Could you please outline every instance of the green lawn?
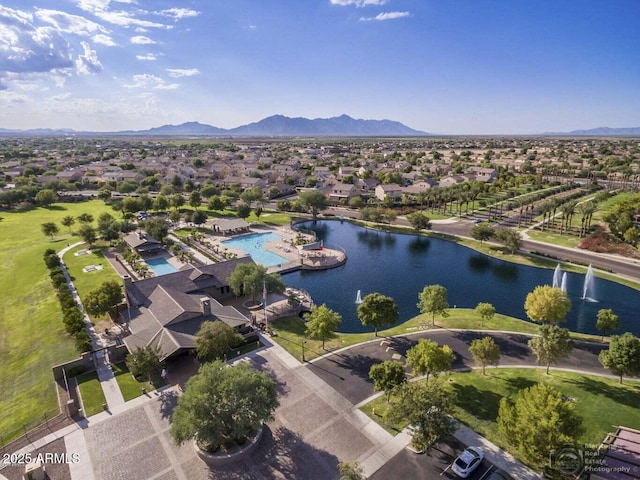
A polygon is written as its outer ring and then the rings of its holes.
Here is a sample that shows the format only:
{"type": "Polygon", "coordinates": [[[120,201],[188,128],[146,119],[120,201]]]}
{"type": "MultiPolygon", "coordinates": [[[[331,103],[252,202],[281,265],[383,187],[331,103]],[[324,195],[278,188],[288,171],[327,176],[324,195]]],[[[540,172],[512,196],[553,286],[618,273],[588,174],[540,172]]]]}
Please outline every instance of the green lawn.
{"type": "MultiPolygon", "coordinates": [[[[640,390],[640,383],[628,381],[621,385],[615,380],[575,373],[552,371],[549,376],[544,373],[544,369],[488,369],[485,377],[478,371],[455,373],[447,376],[447,384],[457,393],[457,409],[456,416],[459,420],[504,449],[517,456],[517,452],[508,446],[504,438],[498,431],[496,420],[501,398],[514,396],[519,390],[543,381],[559,390],[568,397],[575,400],[576,411],[583,419],[584,434],[578,439],[578,444],[599,444],[608,432],[612,431],[614,425],[622,425],[640,430],[640,411],[637,407],[640,390]]],[[[361,407],[363,411],[393,434],[407,426],[407,422],[391,424],[385,422],[385,413],[388,407],[384,395],[361,407]]]]}
{"type": "Polygon", "coordinates": [[[89,372],[76,377],[78,382],[85,418],[94,415],[103,411],[103,406],[106,402],[106,400],[96,372],[89,372]]]}
{"type": "Polygon", "coordinates": [[[138,382],[131,374],[125,363],[113,364],[111,366],[115,377],[125,401],[129,401],[142,395],[142,388],[145,388],[146,392],[149,392],[155,390],[155,386],[148,382],[138,382]]]}
{"type": "Polygon", "coordinates": [[[546,231],[539,231],[531,230],[526,233],[533,240],[560,246],[575,248],[583,239],[574,235],[560,234],[546,231]]]}
{"type": "MultiPolygon", "coordinates": [[[[64,261],[73,282],[82,300],[90,291],[99,288],[102,283],[109,280],[115,280],[120,284],[121,280],[119,276],[109,265],[109,263],[103,255],[102,250],[108,248],[107,242],[97,241],[91,249],[92,253],[78,256],[73,254],[79,251],[88,249],[88,245],[84,244],[74,248],[65,254],[64,261]],[[85,272],[81,269],[89,265],[102,265],[104,269],[85,272]]],[[[96,323],[101,320],[108,319],[108,315],[104,315],[98,318],[91,318],[96,323]]]]}
{"type": "Polygon", "coordinates": [[[43,260],[43,252],[48,248],[59,250],[68,244],[77,241],[77,237],[70,236],[68,229],[60,224],[60,220],[67,215],[77,216],[85,212],[93,214],[96,218],[101,212],[112,210],[99,201],[81,203],[56,204],[49,208],[32,208],[17,212],[2,212],[0,223],[0,390],[2,394],[0,398],[0,434],[5,442],[19,434],[23,424],[31,423],[45,414],[59,411],[51,367],[77,357],[72,340],[66,335],[61,319],[61,312],[43,260]],[[41,233],[41,223],[56,222],[61,232],[52,240],[41,233]]]}

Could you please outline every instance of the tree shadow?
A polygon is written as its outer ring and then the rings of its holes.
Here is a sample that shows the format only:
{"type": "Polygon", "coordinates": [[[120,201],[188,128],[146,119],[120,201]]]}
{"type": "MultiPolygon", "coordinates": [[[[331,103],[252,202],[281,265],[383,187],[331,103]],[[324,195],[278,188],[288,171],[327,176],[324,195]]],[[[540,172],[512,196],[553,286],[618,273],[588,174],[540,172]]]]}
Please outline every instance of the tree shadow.
{"type": "Polygon", "coordinates": [[[538,383],[534,380],[533,380],[517,376],[519,377],[509,377],[504,379],[511,389],[518,391],[531,387],[538,383]]]}
{"type": "Polygon", "coordinates": [[[177,392],[173,391],[167,391],[160,393],[160,407],[159,411],[162,419],[170,419],[175,408],[178,402],[178,396],[177,392]]]}
{"type": "MultiPolygon", "coordinates": [[[[369,372],[372,366],[377,363],[380,363],[380,359],[371,356],[361,355],[336,354],[330,357],[329,361],[348,371],[355,376],[362,378],[372,383],[369,377],[369,372]]],[[[315,364],[311,364],[312,366],[316,366],[315,364]]]]}
{"type": "Polygon", "coordinates": [[[497,393],[487,390],[481,390],[472,385],[462,385],[454,383],[453,388],[457,396],[457,406],[477,418],[486,421],[494,422],[498,415],[500,401],[503,397],[497,393]]]}
{"type": "Polygon", "coordinates": [[[256,449],[241,459],[228,465],[222,465],[209,470],[208,480],[239,480],[273,478],[324,480],[328,478],[335,478],[339,476],[338,467],[339,459],[334,455],[318,448],[306,442],[296,433],[282,426],[274,425],[265,427],[262,439],[256,449]]]}
{"type": "Polygon", "coordinates": [[[627,384],[632,389],[622,388],[608,384],[601,380],[595,378],[583,376],[575,379],[565,379],[564,382],[573,384],[584,390],[596,395],[605,397],[619,404],[634,407],[638,407],[638,399],[640,396],[640,386],[634,383],[632,386],[627,384]]]}

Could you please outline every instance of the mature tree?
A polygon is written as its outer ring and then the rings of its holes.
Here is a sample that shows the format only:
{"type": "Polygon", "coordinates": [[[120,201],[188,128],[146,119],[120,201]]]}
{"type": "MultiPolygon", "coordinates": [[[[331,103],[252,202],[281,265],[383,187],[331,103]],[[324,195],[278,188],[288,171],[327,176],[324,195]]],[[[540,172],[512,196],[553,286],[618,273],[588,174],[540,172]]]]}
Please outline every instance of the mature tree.
{"type": "Polygon", "coordinates": [[[421,313],[425,314],[429,312],[432,316],[432,325],[435,325],[435,314],[441,315],[444,317],[448,316],[448,311],[449,305],[447,299],[447,289],[440,285],[425,286],[419,296],[419,301],[417,305],[421,313]]]}
{"type": "Polygon", "coordinates": [[[412,367],[415,376],[426,375],[427,382],[431,373],[435,376],[442,372],[451,370],[455,355],[452,350],[448,345],[439,346],[435,341],[428,339],[420,339],[417,344],[408,350],[406,354],[407,364],[412,367]]]}
{"type": "Polygon", "coordinates": [[[138,379],[146,379],[146,381],[151,382],[158,379],[162,371],[161,356],[161,352],[159,347],[145,346],[134,351],[126,357],[125,362],[132,375],[138,379]]]}
{"type": "Polygon", "coordinates": [[[37,193],[35,197],[35,201],[39,204],[48,207],[54,203],[58,200],[58,197],[54,190],[48,189],[42,189],[37,193]]]}
{"type": "Polygon", "coordinates": [[[169,215],[169,220],[174,223],[178,223],[180,221],[181,217],[180,212],[177,210],[173,210],[169,215]]]}
{"type": "Polygon", "coordinates": [[[430,220],[428,216],[421,212],[414,212],[405,216],[409,222],[414,229],[418,234],[422,230],[430,229],[431,225],[430,220]]]}
{"type": "Polygon", "coordinates": [[[599,359],[602,365],[614,374],[619,376],[619,383],[622,383],[623,376],[640,376],[640,340],[631,333],[627,332],[622,335],[616,335],[611,337],[608,349],[600,352],[599,359]]]}
{"type": "Polygon", "coordinates": [[[362,466],[357,462],[351,463],[345,462],[341,462],[338,464],[338,468],[340,475],[339,480],[366,480],[362,466]]]}
{"type": "Polygon", "coordinates": [[[187,382],[184,394],[179,397],[177,405],[172,414],[171,434],[176,444],[181,444],[190,439],[196,440],[201,448],[213,452],[224,446],[230,446],[242,441],[253,432],[260,428],[263,422],[272,421],[274,412],[279,405],[275,381],[265,373],[257,371],[244,362],[230,367],[220,361],[214,361],[203,365],[197,374],[187,382]]]}
{"type": "Polygon", "coordinates": [[[171,205],[175,208],[173,209],[177,210],[184,205],[185,201],[184,197],[179,193],[175,193],[171,198],[171,205]]]}
{"type": "Polygon", "coordinates": [[[201,204],[202,199],[199,191],[192,191],[190,194],[189,201],[190,207],[191,205],[196,211],[201,204]]]}
{"type": "Polygon", "coordinates": [[[236,296],[251,295],[253,302],[257,303],[259,295],[263,292],[263,288],[272,293],[281,293],[285,291],[285,286],[279,274],[267,274],[267,270],[264,266],[253,263],[240,263],[235,268],[228,280],[229,285],[231,289],[236,296]]]}
{"type": "Polygon", "coordinates": [[[398,321],[399,315],[398,307],[393,299],[380,293],[375,292],[365,296],[361,304],[357,308],[357,313],[363,325],[374,327],[376,337],[378,328],[387,325],[392,325],[398,321]]]}
{"type": "Polygon", "coordinates": [[[55,223],[51,222],[47,222],[42,224],[41,223],[41,228],[44,235],[49,236],[52,240],[54,235],[55,235],[59,232],[59,228],[58,227],[55,223]]]}
{"type": "Polygon", "coordinates": [[[522,238],[519,232],[513,229],[507,228],[503,228],[495,230],[495,237],[508,249],[511,254],[515,253],[521,246],[522,242],[522,238]]]}
{"type": "Polygon", "coordinates": [[[222,358],[233,346],[238,345],[243,342],[243,337],[234,331],[234,329],[222,321],[218,320],[214,321],[207,321],[203,322],[195,338],[195,344],[197,355],[201,360],[206,362],[222,358]]]}
{"type": "Polygon", "coordinates": [[[540,383],[519,391],[512,403],[507,397],[501,398],[497,420],[499,430],[510,444],[517,448],[522,455],[537,464],[541,464],[548,459],[550,453],[566,444],[572,444],[582,432],[582,419],[575,412],[575,403],[567,400],[561,392],[543,383],[540,383]]]}
{"type": "Polygon", "coordinates": [[[207,219],[207,215],[204,211],[200,210],[197,210],[193,212],[192,218],[192,222],[196,225],[201,225],[205,223],[207,219]]]}
{"type": "Polygon", "coordinates": [[[413,434],[412,445],[419,450],[428,451],[441,440],[446,438],[453,434],[457,427],[452,417],[455,407],[455,393],[439,381],[427,382],[412,382],[403,384],[400,388],[399,394],[395,397],[397,401],[392,402],[392,407],[389,411],[389,417],[391,421],[406,420],[412,426],[413,434]]]}
{"type": "Polygon", "coordinates": [[[374,383],[374,389],[377,391],[384,391],[387,395],[387,403],[389,403],[391,394],[396,387],[405,383],[406,381],[406,376],[403,364],[397,361],[389,360],[388,360],[372,365],[369,372],[369,377],[374,383]]]}
{"type": "Polygon", "coordinates": [[[494,236],[495,232],[494,228],[489,225],[485,223],[478,223],[471,228],[470,233],[471,237],[481,242],[488,240],[494,236]]]}
{"type": "Polygon", "coordinates": [[[87,312],[91,315],[99,315],[107,313],[114,307],[122,301],[122,288],[119,282],[114,280],[110,280],[102,283],[100,287],[89,292],[84,299],[83,303],[87,312]]]}
{"type": "Polygon", "coordinates": [[[156,197],[154,201],[154,209],[157,211],[165,211],[169,208],[170,204],[170,200],[162,193],[161,193],[156,196],[156,197]]]}
{"type": "Polygon", "coordinates": [[[485,375],[485,369],[487,365],[498,365],[501,355],[499,346],[497,345],[492,337],[487,336],[481,339],[476,339],[472,341],[469,350],[473,357],[476,364],[479,364],[482,368],[482,374],[485,375]]]}
{"type": "Polygon", "coordinates": [[[251,208],[248,204],[244,203],[241,203],[241,204],[237,206],[236,213],[237,217],[239,218],[246,219],[251,213],[251,208]]]}
{"type": "Polygon", "coordinates": [[[213,210],[218,211],[223,210],[225,207],[224,203],[219,195],[213,195],[209,200],[207,205],[209,210],[213,210]]]}
{"type": "Polygon", "coordinates": [[[75,223],[75,218],[71,215],[67,215],[66,217],[65,215],[61,221],[61,224],[69,229],[70,234],[71,232],[71,228],[75,223]]]}
{"type": "Polygon", "coordinates": [[[537,287],[527,295],[524,306],[527,315],[532,321],[542,323],[549,322],[553,324],[565,321],[567,315],[571,308],[571,302],[566,292],[561,289],[547,285],[542,285],[537,287]]]}
{"type": "Polygon", "coordinates": [[[98,217],[97,226],[97,231],[103,239],[109,241],[113,241],[119,238],[120,225],[113,216],[106,212],[104,212],[98,217]]]}
{"type": "Polygon", "coordinates": [[[145,209],[144,205],[142,201],[139,197],[127,197],[123,199],[122,204],[123,211],[127,214],[133,215],[134,214],[145,209]]]}
{"type": "Polygon", "coordinates": [[[309,338],[322,341],[322,348],[325,349],[325,340],[332,338],[342,320],[341,315],[327,307],[325,303],[320,306],[315,305],[311,307],[311,312],[307,317],[305,333],[309,338]]]}
{"type": "Polygon", "coordinates": [[[112,191],[108,188],[103,187],[99,189],[98,194],[98,198],[104,202],[106,202],[105,203],[110,201],[112,196],[112,191]]]}
{"type": "Polygon", "coordinates": [[[146,220],[142,224],[145,231],[162,243],[167,236],[169,231],[169,226],[168,222],[164,219],[160,217],[151,217],[146,220]]]}
{"type": "Polygon", "coordinates": [[[546,372],[548,375],[550,366],[553,362],[555,364],[559,360],[568,356],[573,348],[573,344],[570,338],[569,330],[565,328],[561,328],[556,325],[540,325],[539,336],[533,338],[527,343],[536,356],[538,363],[546,365],[546,372]]]}
{"type": "Polygon", "coordinates": [[[496,312],[495,308],[492,304],[480,302],[475,308],[475,312],[480,316],[481,320],[481,326],[483,326],[485,321],[489,321],[492,320],[496,312]]]}
{"type": "Polygon", "coordinates": [[[96,229],[88,224],[84,224],[78,229],[78,234],[82,240],[92,246],[94,242],[95,242],[97,238],[96,229]]]}
{"type": "Polygon", "coordinates": [[[316,220],[319,211],[327,207],[327,199],[325,194],[318,190],[315,189],[311,190],[304,191],[299,194],[299,200],[300,205],[307,210],[311,212],[313,219],[316,220]]]}
{"type": "Polygon", "coordinates": [[[92,215],[88,213],[83,213],[79,215],[78,214],[77,218],[79,222],[83,224],[87,224],[92,223],[94,219],[93,215],[92,215]]]}
{"type": "Polygon", "coordinates": [[[615,314],[612,309],[600,309],[597,314],[597,318],[596,327],[598,331],[602,332],[602,341],[604,341],[604,337],[606,333],[620,329],[621,326],[618,315],[615,314]]]}

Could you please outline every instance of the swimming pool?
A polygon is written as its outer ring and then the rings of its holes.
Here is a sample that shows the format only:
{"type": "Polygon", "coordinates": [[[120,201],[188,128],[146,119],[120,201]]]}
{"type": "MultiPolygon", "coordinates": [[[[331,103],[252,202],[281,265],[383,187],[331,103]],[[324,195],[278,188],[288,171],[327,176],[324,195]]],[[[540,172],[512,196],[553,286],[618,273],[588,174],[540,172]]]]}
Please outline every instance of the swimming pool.
{"type": "Polygon", "coordinates": [[[158,276],[176,272],[179,271],[164,258],[156,258],[154,259],[149,259],[145,261],[150,267],[158,276]]]}
{"type": "Polygon", "coordinates": [[[275,240],[282,240],[282,237],[274,233],[256,233],[220,242],[225,246],[243,251],[249,254],[255,262],[265,267],[269,267],[289,263],[287,259],[264,249],[263,245],[267,242],[275,240]]]}

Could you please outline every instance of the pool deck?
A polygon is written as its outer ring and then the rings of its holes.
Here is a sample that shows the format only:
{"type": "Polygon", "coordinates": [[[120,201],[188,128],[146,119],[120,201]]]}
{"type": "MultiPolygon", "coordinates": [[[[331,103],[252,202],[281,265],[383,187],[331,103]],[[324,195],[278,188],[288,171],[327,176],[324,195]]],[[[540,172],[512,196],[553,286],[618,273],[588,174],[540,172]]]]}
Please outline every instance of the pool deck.
{"type": "Polygon", "coordinates": [[[265,233],[273,233],[282,237],[264,243],[260,248],[279,256],[287,261],[281,264],[267,267],[268,273],[284,273],[302,269],[317,270],[335,268],[345,263],[347,258],[345,253],[339,250],[328,248],[324,248],[317,250],[303,250],[301,246],[296,245],[296,239],[301,235],[308,241],[313,241],[308,234],[298,232],[286,227],[277,228],[264,226],[252,226],[248,232],[241,235],[227,236],[212,234],[206,235],[206,238],[213,246],[215,252],[229,252],[235,254],[239,257],[246,256],[247,252],[237,248],[230,247],[223,242],[233,238],[241,238],[247,235],[265,233]]]}

